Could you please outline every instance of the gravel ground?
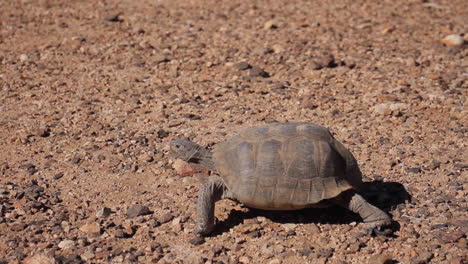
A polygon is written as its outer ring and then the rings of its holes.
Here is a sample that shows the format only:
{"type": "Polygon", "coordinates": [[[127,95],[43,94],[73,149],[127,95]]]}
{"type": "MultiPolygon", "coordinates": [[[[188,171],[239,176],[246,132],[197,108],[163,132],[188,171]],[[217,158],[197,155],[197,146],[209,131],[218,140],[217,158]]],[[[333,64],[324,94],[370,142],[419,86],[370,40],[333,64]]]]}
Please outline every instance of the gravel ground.
{"type": "Polygon", "coordinates": [[[374,263],[441,263],[466,264],[468,223],[467,202],[467,95],[468,87],[467,32],[468,2],[463,0],[321,1],[220,1],[204,0],[182,1],[96,1],[0,0],[0,21],[0,263],[239,263],[374,263]],[[230,201],[217,202],[218,227],[213,235],[204,239],[195,238],[196,199],[203,172],[181,176],[175,172],[167,144],[170,140],[185,137],[210,147],[227,139],[242,128],[265,123],[303,121],[325,125],[356,156],[369,187],[368,197],[374,204],[387,210],[399,226],[393,236],[366,235],[359,217],[343,209],[312,209],[295,212],[267,212],[250,209],[230,201]]]}

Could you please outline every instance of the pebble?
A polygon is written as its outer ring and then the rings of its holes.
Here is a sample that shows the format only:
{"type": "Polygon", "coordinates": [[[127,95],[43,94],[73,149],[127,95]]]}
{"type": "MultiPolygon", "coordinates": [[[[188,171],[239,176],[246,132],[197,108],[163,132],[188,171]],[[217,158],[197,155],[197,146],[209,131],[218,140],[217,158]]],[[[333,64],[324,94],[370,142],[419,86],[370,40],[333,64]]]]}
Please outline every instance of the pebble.
{"type": "Polygon", "coordinates": [[[173,216],[171,213],[166,213],[162,215],[158,218],[158,221],[162,224],[166,223],[170,221],[174,218],[174,214],[173,216]]]}
{"type": "Polygon", "coordinates": [[[249,63],[245,62],[241,62],[239,63],[238,63],[234,66],[240,71],[241,71],[249,69],[252,67],[249,63]]]}
{"type": "Polygon", "coordinates": [[[297,225],[295,224],[289,223],[285,223],[287,224],[283,224],[282,226],[285,230],[286,231],[290,231],[290,230],[294,231],[296,229],[297,225]]]}
{"type": "Polygon", "coordinates": [[[368,264],[392,264],[393,262],[393,258],[388,255],[374,255],[369,258],[368,264]]]}
{"type": "Polygon", "coordinates": [[[57,263],[54,257],[41,253],[34,255],[25,259],[23,262],[25,264],[55,264],[57,263]]]}
{"type": "Polygon", "coordinates": [[[54,181],[55,180],[61,179],[64,175],[64,173],[59,173],[53,176],[54,181]]]}
{"type": "Polygon", "coordinates": [[[421,168],[417,167],[412,167],[414,168],[409,168],[408,167],[407,172],[414,173],[421,173],[421,168]]]}
{"type": "Polygon", "coordinates": [[[126,213],[128,218],[134,218],[138,216],[150,214],[150,211],[148,207],[147,206],[139,205],[135,205],[129,208],[128,208],[126,213]]]}
{"type": "Polygon", "coordinates": [[[190,164],[180,159],[176,159],[175,163],[174,161],[173,167],[177,174],[183,177],[187,177],[199,173],[207,175],[209,171],[205,168],[201,166],[199,166],[195,164],[190,164]]]}
{"type": "Polygon", "coordinates": [[[169,132],[167,132],[167,131],[163,129],[159,129],[157,132],[157,135],[159,139],[161,139],[165,138],[169,136],[169,132]]]}
{"type": "Polygon", "coordinates": [[[283,262],[279,259],[273,259],[269,261],[268,264],[280,264],[283,262]]]}
{"type": "Polygon", "coordinates": [[[75,246],[75,242],[72,240],[65,240],[61,241],[58,245],[59,248],[64,250],[69,249],[73,249],[75,246]]]}
{"type": "Polygon", "coordinates": [[[95,254],[91,251],[86,251],[86,252],[80,255],[81,259],[85,260],[83,261],[88,261],[94,258],[95,256],[95,254]]]}
{"type": "Polygon", "coordinates": [[[249,258],[245,256],[241,256],[240,258],[239,256],[239,262],[242,263],[246,264],[250,263],[250,259],[249,258]]]}
{"type": "Polygon", "coordinates": [[[101,231],[101,229],[98,223],[95,222],[93,223],[86,224],[80,227],[80,231],[84,232],[85,233],[89,233],[91,234],[96,233],[100,233],[101,231]]]}
{"type": "Polygon", "coordinates": [[[378,104],[373,107],[373,112],[379,115],[390,115],[392,111],[391,112],[390,106],[386,103],[380,103],[382,104],[378,104]]]}
{"type": "Polygon", "coordinates": [[[441,40],[441,42],[447,46],[452,47],[458,47],[463,45],[464,44],[464,40],[462,36],[457,34],[450,34],[441,40]]]}
{"type": "Polygon", "coordinates": [[[265,22],[264,25],[264,29],[267,30],[274,29],[278,28],[278,26],[275,20],[269,20],[265,22]]]}
{"type": "Polygon", "coordinates": [[[253,77],[260,77],[267,78],[271,75],[265,71],[261,68],[257,66],[252,66],[249,71],[249,75],[253,77]]]}
{"type": "Polygon", "coordinates": [[[106,207],[104,207],[102,208],[97,210],[96,213],[96,218],[104,218],[108,217],[111,213],[111,209],[106,207]]]}
{"type": "Polygon", "coordinates": [[[26,54],[21,54],[19,57],[20,61],[23,62],[27,61],[29,58],[26,54]]]}
{"type": "Polygon", "coordinates": [[[201,236],[197,236],[189,240],[189,243],[193,245],[200,245],[204,243],[205,243],[205,238],[201,236]]]}
{"type": "Polygon", "coordinates": [[[125,236],[125,234],[123,230],[121,229],[117,229],[116,231],[115,229],[114,236],[114,237],[119,238],[124,238],[125,236]]]}

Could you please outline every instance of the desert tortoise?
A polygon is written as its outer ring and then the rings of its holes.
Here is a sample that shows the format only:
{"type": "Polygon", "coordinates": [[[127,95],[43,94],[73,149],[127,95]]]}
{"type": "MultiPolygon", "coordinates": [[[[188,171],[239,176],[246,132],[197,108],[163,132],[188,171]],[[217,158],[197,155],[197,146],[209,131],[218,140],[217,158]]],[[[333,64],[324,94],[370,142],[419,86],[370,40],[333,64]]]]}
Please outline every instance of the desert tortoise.
{"type": "Polygon", "coordinates": [[[249,207],[268,210],[293,210],[311,207],[323,207],[335,204],[346,208],[360,215],[370,228],[380,227],[391,223],[390,217],[380,209],[368,203],[363,197],[356,193],[362,185],[362,175],[352,154],[324,127],[318,125],[305,123],[275,123],[245,129],[226,142],[217,145],[213,152],[188,140],[175,140],[170,143],[170,147],[175,156],[188,162],[201,165],[221,176],[210,177],[210,181],[201,187],[198,200],[198,234],[207,235],[213,230],[215,221],[214,214],[215,202],[225,198],[239,201],[249,207]]]}

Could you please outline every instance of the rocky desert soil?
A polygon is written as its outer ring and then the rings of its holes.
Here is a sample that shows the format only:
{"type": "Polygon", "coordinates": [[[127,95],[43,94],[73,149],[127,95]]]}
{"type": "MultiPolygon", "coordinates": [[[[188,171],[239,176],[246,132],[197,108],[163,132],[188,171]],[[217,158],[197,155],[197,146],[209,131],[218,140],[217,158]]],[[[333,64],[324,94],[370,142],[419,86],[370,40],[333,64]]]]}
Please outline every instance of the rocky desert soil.
{"type": "Polygon", "coordinates": [[[147,0],[133,1],[87,0],[74,1],[58,0],[0,0],[0,263],[337,263],[407,263],[466,263],[468,221],[467,198],[467,98],[468,84],[467,35],[468,2],[464,0],[308,1],[147,0]],[[365,234],[361,218],[341,208],[312,209],[295,212],[267,212],[250,209],[230,201],[218,201],[216,211],[218,223],[214,234],[203,239],[194,236],[198,185],[206,173],[179,173],[173,168],[177,163],[168,152],[168,141],[179,138],[188,138],[210,147],[229,138],[242,128],[266,123],[295,121],[311,122],[326,126],[357,158],[369,187],[368,200],[390,213],[397,224],[391,236],[365,234]]]}

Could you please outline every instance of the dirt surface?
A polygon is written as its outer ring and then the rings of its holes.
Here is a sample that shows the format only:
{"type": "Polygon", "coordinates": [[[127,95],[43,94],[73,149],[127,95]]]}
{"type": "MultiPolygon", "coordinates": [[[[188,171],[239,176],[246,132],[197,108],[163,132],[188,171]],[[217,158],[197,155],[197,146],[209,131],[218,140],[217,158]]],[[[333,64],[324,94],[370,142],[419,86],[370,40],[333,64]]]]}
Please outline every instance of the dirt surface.
{"type": "Polygon", "coordinates": [[[466,43],[468,4],[466,0],[318,1],[96,1],[0,0],[0,262],[5,263],[221,263],[446,263],[460,264],[467,260],[467,117],[468,65],[466,43]],[[166,142],[186,136],[208,147],[227,139],[242,128],[264,123],[304,121],[325,125],[355,155],[375,195],[367,195],[372,203],[387,210],[399,225],[393,236],[366,235],[359,217],[343,209],[313,209],[296,212],[265,212],[249,209],[230,201],[218,202],[216,212],[218,223],[214,234],[204,239],[194,239],[199,174],[184,177],[176,175],[166,142]],[[402,187],[412,198],[403,196],[402,187]]]}

